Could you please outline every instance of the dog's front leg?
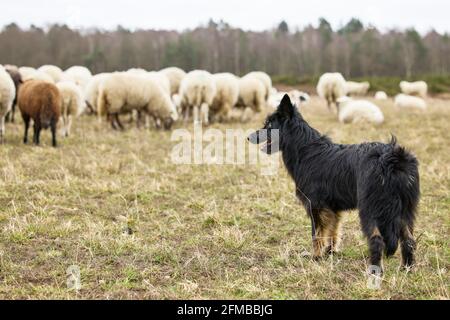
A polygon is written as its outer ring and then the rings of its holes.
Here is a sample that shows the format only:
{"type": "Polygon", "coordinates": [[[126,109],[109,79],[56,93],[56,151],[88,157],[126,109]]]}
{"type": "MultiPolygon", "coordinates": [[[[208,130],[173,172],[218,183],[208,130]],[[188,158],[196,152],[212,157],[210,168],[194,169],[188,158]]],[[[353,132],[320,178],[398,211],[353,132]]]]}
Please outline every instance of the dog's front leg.
{"type": "Polygon", "coordinates": [[[312,230],[313,256],[314,260],[318,260],[322,258],[327,241],[324,232],[324,225],[322,219],[320,210],[312,210],[311,218],[312,230]]]}

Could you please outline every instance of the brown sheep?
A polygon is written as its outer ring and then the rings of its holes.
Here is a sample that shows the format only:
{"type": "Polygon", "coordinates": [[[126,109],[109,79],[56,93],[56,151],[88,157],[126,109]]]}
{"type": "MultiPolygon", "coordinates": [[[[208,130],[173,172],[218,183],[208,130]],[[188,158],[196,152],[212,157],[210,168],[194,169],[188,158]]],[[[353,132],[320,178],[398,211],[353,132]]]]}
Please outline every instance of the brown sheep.
{"type": "Polygon", "coordinates": [[[28,131],[30,119],[33,119],[34,123],[34,133],[33,142],[37,145],[39,145],[40,133],[41,129],[46,129],[50,127],[52,135],[52,143],[53,147],[57,147],[56,135],[57,123],[59,119],[61,111],[61,98],[60,93],[56,85],[40,80],[30,80],[24,82],[20,88],[18,99],[18,104],[25,126],[24,141],[25,145],[28,141],[28,131]]]}
{"type": "Polygon", "coordinates": [[[6,118],[6,122],[10,122],[14,123],[15,117],[15,113],[18,96],[19,87],[22,83],[22,78],[20,73],[17,67],[12,67],[6,66],[5,69],[9,74],[13,81],[16,89],[16,94],[13,103],[11,111],[7,114],[6,118]]]}

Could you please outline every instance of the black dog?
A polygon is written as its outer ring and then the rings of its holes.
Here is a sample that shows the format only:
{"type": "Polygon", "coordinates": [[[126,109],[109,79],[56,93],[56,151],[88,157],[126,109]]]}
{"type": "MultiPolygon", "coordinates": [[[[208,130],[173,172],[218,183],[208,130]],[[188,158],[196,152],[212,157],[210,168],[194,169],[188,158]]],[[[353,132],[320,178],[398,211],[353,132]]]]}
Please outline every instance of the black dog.
{"type": "Polygon", "coordinates": [[[400,240],[403,265],[409,268],[414,262],[415,242],[413,232],[416,211],[420,195],[418,164],[416,158],[396,143],[395,137],[389,144],[379,143],[367,143],[352,145],[336,144],[313,128],[305,121],[290,100],[286,94],[276,112],[267,118],[264,128],[250,135],[248,139],[252,144],[268,143],[261,149],[270,155],[281,150],[284,163],[289,173],[296,183],[297,195],[302,202],[312,221],[314,258],[320,258],[324,252],[336,252],[339,239],[339,227],[342,212],[358,208],[363,233],[368,239],[370,255],[370,263],[381,268],[383,250],[387,256],[395,254],[400,240]]]}

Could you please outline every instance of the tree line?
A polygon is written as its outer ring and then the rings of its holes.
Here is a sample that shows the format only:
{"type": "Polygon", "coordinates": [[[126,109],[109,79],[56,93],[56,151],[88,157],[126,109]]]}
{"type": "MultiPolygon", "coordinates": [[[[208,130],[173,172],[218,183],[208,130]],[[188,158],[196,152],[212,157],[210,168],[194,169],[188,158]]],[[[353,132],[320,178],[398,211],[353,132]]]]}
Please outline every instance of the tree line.
{"type": "Polygon", "coordinates": [[[131,31],[119,26],[116,30],[110,31],[95,29],[74,30],[65,25],[53,25],[43,28],[34,26],[24,29],[15,24],[5,25],[0,34],[0,63],[36,67],[46,64],[53,64],[65,68],[75,65],[85,65],[95,73],[139,67],[151,70],[157,70],[169,66],[178,66],[186,70],[203,69],[213,72],[230,72],[241,75],[253,70],[262,70],[273,76],[313,77],[329,71],[339,71],[349,78],[381,76],[393,76],[409,78],[429,74],[447,76],[450,72],[450,35],[431,31],[423,35],[412,29],[381,32],[372,26],[364,25],[359,19],[352,19],[341,28],[334,30],[327,20],[321,18],[316,26],[309,25],[301,29],[292,30],[284,20],[274,29],[260,32],[248,31],[233,27],[222,21],[217,22],[213,21],[194,29],[182,31],[148,30],[131,31]]]}

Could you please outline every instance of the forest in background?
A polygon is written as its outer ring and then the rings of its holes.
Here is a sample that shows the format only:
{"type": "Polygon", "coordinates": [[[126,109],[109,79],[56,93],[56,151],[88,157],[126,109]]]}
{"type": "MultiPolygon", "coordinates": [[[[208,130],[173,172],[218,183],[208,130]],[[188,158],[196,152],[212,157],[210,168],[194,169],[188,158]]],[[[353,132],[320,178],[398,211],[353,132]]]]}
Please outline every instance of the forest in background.
{"type": "Polygon", "coordinates": [[[289,84],[312,81],[324,72],[337,71],[352,79],[388,78],[392,81],[399,79],[413,79],[426,76],[431,82],[436,81],[436,85],[432,85],[432,91],[446,91],[450,86],[450,36],[432,30],[422,35],[414,29],[381,31],[354,18],[339,29],[334,29],[326,19],[321,18],[315,26],[309,25],[301,29],[292,29],[284,20],[275,28],[263,32],[245,31],[221,21],[217,22],[210,20],[207,24],[185,31],[143,30],[131,31],[120,26],[110,31],[95,29],[74,30],[64,25],[51,25],[45,28],[32,26],[24,30],[15,24],[6,25],[0,33],[0,63],[37,67],[44,64],[55,64],[64,69],[73,65],[85,65],[95,73],[128,69],[135,66],[155,71],[168,66],[178,66],[186,70],[203,69],[213,72],[230,72],[239,75],[255,70],[267,71],[278,82],[289,84]]]}

